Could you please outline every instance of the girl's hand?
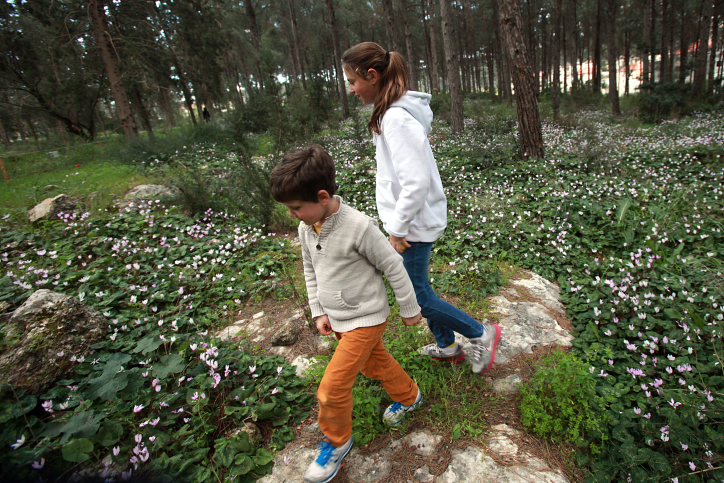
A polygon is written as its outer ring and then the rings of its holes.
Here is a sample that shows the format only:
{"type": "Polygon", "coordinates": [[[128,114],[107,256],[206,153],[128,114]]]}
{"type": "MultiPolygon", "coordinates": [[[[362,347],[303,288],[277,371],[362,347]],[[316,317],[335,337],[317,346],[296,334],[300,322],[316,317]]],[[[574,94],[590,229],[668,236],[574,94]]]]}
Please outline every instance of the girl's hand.
{"type": "Polygon", "coordinates": [[[398,237],[393,235],[389,235],[389,240],[392,246],[398,253],[402,253],[407,248],[411,246],[404,237],[398,237]]]}
{"type": "Polygon", "coordinates": [[[315,318],[315,323],[316,327],[320,333],[325,336],[332,334],[331,324],[327,315],[322,315],[315,318]]]}
{"type": "Polygon", "coordinates": [[[419,313],[415,316],[410,318],[402,317],[401,318],[403,322],[406,326],[413,326],[420,322],[422,317],[421,318],[421,313],[419,313]]]}

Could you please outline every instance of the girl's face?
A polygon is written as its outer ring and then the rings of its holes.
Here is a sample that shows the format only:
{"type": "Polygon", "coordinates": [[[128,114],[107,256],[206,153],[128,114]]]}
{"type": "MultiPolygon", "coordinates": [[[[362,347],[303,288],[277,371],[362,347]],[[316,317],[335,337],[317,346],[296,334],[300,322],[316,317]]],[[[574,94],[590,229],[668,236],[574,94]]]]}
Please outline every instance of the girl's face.
{"type": "Polygon", "coordinates": [[[372,69],[368,71],[370,75],[368,80],[356,73],[348,67],[344,66],[345,74],[349,83],[349,93],[357,96],[364,105],[368,105],[373,104],[380,90],[379,83],[379,76],[376,70],[372,69]]]}

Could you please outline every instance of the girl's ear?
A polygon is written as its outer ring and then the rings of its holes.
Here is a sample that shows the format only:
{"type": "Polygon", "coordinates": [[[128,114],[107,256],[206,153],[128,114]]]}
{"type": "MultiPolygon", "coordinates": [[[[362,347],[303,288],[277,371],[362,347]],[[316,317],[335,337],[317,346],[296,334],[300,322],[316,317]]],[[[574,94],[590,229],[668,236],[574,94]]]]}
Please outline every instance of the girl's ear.
{"type": "Polygon", "coordinates": [[[378,72],[373,68],[372,68],[368,70],[369,79],[368,79],[370,83],[374,85],[375,84],[379,81],[380,76],[378,72]]]}

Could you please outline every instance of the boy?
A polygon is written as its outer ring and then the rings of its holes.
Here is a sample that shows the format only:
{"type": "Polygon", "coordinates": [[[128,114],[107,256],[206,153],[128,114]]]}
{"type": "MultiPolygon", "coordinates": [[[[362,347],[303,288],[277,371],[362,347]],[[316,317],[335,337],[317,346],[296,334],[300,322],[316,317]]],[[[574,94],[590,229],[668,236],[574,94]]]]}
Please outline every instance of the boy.
{"type": "Polygon", "coordinates": [[[291,216],[300,220],[298,231],[302,249],[304,272],[312,316],[320,333],[324,335],[335,334],[340,343],[326,369],[318,390],[319,411],[318,422],[324,437],[319,446],[320,452],[304,474],[305,481],[317,483],[329,481],[335,476],[344,457],[352,447],[352,387],[358,372],[380,381],[394,403],[385,410],[383,420],[389,424],[397,424],[422,402],[421,391],[383,346],[382,337],[390,311],[382,274],[386,276],[395,293],[403,322],[410,327],[422,320],[413,287],[400,256],[391,246],[373,219],[344,204],[336,192],[334,162],[320,145],[311,146],[288,154],[272,172],[270,180],[272,196],[287,207],[291,216]]]}

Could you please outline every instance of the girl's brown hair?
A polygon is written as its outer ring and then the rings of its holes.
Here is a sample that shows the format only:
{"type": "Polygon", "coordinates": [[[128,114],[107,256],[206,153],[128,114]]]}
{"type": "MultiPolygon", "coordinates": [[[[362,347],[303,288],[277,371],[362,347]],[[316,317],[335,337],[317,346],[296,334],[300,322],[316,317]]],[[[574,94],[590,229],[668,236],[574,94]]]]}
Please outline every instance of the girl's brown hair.
{"type": "Polygon", "coordinates": [[[357,75],[368,81],[371,77],[368,70],[375,69],[379,75],[379,82],[380,90],[374,102],[373,114],[368,124],[368,130],[379,135],[382,118],[387,109],[407,92],[409,84],[408,75],[405,59],[398,52],[389,52],[375,42],[362,42],[345,51],[341,59],[345,68],[351,70],[357,75]]]}

